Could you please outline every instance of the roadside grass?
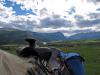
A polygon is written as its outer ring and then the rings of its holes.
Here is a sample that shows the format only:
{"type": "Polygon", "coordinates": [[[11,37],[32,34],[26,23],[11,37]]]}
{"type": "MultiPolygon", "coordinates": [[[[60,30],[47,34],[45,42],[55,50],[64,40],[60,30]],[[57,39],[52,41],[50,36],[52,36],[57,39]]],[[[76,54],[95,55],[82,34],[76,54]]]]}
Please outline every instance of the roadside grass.
{"type": "Polygon", "coordinates": [[[16,49],[19,47],[16,45],[0,45],[0,49],[1,49],[10,53],[15,54],[16,54],[16,49]]]}

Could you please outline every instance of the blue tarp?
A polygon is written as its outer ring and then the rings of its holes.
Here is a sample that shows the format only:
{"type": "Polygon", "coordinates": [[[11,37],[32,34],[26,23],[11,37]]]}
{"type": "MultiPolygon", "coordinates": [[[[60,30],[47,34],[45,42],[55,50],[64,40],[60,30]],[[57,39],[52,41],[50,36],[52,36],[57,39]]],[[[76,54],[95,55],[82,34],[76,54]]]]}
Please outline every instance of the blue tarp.
{"type": "Polygon", "coordinates": [[[61,52],[61,57],[66,61],[64,61],[66,66],[69,66],[69,69],[72,74],[73,75],[85,75],[85,72],[84,63],[85,62],[81,61],[80,54],[76,53],[65,53],[61,52]]]}
{"type": "Polygon", "coordinates": [[[74,56],[80,56],[80,54],[76,53],[68,53],[60,52],[60,54],[61,58],[66,59],[68,59],[74,56]]]}

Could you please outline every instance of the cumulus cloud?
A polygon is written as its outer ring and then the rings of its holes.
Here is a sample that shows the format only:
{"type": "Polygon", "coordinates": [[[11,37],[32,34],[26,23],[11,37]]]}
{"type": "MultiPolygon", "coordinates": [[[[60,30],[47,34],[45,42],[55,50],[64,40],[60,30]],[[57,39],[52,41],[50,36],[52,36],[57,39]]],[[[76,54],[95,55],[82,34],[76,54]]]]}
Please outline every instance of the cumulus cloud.
{"type": "Polygon", "coordinates": [[[81,15],[74,15],[75,20],[79,21],[84,20],[84,17],[81,15]]]}
{"type": "Polygon", "coordinates": [[[38,27],[38,26],[35,21],[30,21],[26,20],[28,21],[14,21],[10,23],[14,25],[13,26],[19,29],[31,31],[33,31],[33,28],[38,27]]]}
{"type": "Polygon", "coordinates": [[[39,25],[37,25],[36,21],[32,21],[26,20],[28,21],[11,21],[10,23],[0,22],[0,26],[6,28],[13,28],[22,30],[33,31],[34,28],[39,27],[39,25]]]}
{"type": "Polygon", "coordinates": [[[39,12],[40,12],[40,16],[43,16],[48,15],[47,10],[46,8],[42,8],[39,12]]]}
{"type": "MultiPolygon", "coordinates": [[[[99,32],[100,24],[100,7],[99,2],[100,4],[100,0],[8,0],[12,3],[11,6],[8,7],[3,5],[5,5],[6,0],[0,0],[0,27],[10,27],[20,29],[33,31],[40,32],[61,32],[65,34],[66,35],[71,35],[76,33],[92,31],[98,30],[99,32]],[[19,11],[18,9],[20,9],[20,15],[16,13],[19,11]],[[14,9],[16,8],[12,6],[16,6],[17,4],[17,8],[15,11],[14,9]],[[28,13],[28,11],[35,13],[37,14],[28,13]],[[24,14],[22,12],[22,10],[25,13],[27,14],[24,14]],[[87,2],[88,1],[90,2],[87,2]]],[[[6,3],[8,6],[9,4],[6,3]]]]}
{"type": "Polygon", "coordinates": [[[95,3],[100,2],[100,0],[87,0],[90,2],[94,2],[95,3]]]}
{"type": "Polygon", "coordinates": [[[76,11],[74,6],[73,6],[67,11],[65,12],[68,12],[69,15],[71,15],[76,12],[76,11]]]}
{"type": "Polygon", "coordinates": [[[95,10],[100,12],[100,8],[98,8],[95,10]]]}
{"type": "Polygon", "coordinates": [[[14,11],[13,11],[12,7],[7,7],[3,6],[0,2],[0,16],[3,17],[7,17],[11,16],[16,12],[14,11]]]}
{"type": "Polygon", "coordinates": [[[64,19],[58,18],[52,18],[48,17],[46,18],[45,18],[41,20],[40,21],[40,25],[42,25],[42,27],[46,27],[46,28],[50,27],[53,28],[66,27],[71,27],[72,26],[71,21],[68,21],[64,19]]]}
{"type": "Polygon", "coordinates": [[[92,32],[90,31],[95,31],[96,27],[83,27],[85,28],[76,27],[72,28],[74,27],[70,27],[64,28],[66,27],[63,27],[59,28],[55,28],[57,29],[53,28],[35,28],[34,31],[40,32],[44,33],[42,32],[47,33],[57,32],[61,32],[66,36],[70,36],[74,34],[83,33],[92,32]]]}
{"type": "Polygon", "coordinates": [[[82,30],[75,30],[70,33],[84,33],[91,32],[93,30],[91,29],[86,29],[82,30]]]}
{"type": "Polygon", "coordinates": [[[100,25],[99,25],[95,27],[95,31],[100,31],[100,25]]]}
{"type": "Polygon", "coordinates": [[[88,15],[90,18],[91,19],[100,19],[100,13],[89,13],[88,15]]]}
{"type": "Polygon", "coordinates": [[[65,32],[70,33],[69,29],[71,28],[66,28],[62,27],[60,28],[35,28],[34,31],[41,32],[50,33],[54,32],[58,32],[67,33],[65,32]]]}
{"type": "Polygon", "coordinates": [[[95,26],[100,24],[100,19],[96,19],[94,20],[85,20],[77,22],[77,25],[80,27],[88,27],[95,26]]]}

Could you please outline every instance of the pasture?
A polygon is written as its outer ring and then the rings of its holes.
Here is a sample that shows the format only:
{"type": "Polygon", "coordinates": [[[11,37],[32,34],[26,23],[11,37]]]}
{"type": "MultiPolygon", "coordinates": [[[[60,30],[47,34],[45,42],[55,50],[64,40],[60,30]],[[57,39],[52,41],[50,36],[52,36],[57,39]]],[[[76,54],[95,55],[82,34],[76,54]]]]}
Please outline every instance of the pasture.
{"type": "Polygon", "coordinates": [[[61,42],[53,44],[55,46],[58,48],[59,48],[65,52],[76,52],[81,54],[85,59],[86,74],[87,75],[100,75],[100,41],[99,40],[97,41],[88,41],[90,40],[84,41],[85,40],[81,41],[72,41],[62,42],[64,43],[61,42]]]}
{"type": "Polygon", "coordinates": [[[100,75],[100,46],[77,46],[79,47],[69,48],[60,48],[66,52],[77,52],[81,54],[85,59],[85,61],[86,71],[87,75],[100,75]]]}
{"type": "MultiPolygon", "coordinates": [[[[53,46],[59,48],[59,49],[64,51],[65,52],[76,52],[81,54],[85,59],[86,74],[87,75],[100,75],[100,41],[69,41],[65,42],[57,42],[49,43],[45,46],[53,46]]],[[[16,54],[15,49],[19,46],[15,45],[3,45],[1,46],[0,47],[1,49],[5,49],[9,52],[16,54]]]]}

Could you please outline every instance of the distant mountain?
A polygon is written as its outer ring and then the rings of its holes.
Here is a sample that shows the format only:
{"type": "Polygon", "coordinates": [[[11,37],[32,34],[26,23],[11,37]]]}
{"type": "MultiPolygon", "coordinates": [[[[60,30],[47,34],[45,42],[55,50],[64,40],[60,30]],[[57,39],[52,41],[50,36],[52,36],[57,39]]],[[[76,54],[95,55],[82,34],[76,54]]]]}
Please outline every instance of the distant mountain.
{"type": "MultiPolygon", "coordinates": [[[[37,33],[38,35],[44,37],[49,41],[59,41],[66,40],[66,37],[60,32],[56,32],[54,33],[37,33]]],[[[44,40],[45,42],[45,39],[44,40]]]]}
{"type": "Polygon", "coordinates": [[[66,40],[66,38],[63,34],[59,32],[53,33],[40,33],[28,31],[24,31],[15,29],[7,28],[0,28],[0,44],[7,44],[11,43],[9,44],[13,43],[11,44],[16,43],[14,44],[18,43],[16,44],[21,44],[25,43],[24,39],[26,38],[30,38],[29,37],[37,39],[39,41],[46,41],[44,42],[51,41],[55,41],[66,40]]]}
{"type": "Polygon", "coordinates": [[[71,36],[68,38],[66,39],[69,40],[75,40],[88,39],[100,39],[100,32],[90,32],[86,33],[81,33],[71,36]]]}

